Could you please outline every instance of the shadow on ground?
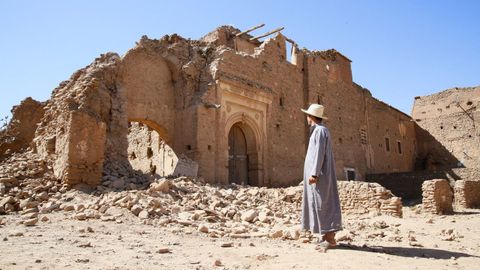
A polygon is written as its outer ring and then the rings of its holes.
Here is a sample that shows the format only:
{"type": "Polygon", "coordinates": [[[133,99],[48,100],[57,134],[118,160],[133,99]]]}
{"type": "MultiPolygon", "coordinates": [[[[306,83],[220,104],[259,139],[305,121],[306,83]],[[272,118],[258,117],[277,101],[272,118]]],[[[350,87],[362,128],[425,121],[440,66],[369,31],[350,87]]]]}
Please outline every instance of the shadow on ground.
{"type": "Polygon", "coordinates": [[[381,253],[398,256],[407,257],[418,257],[440,259],[447,259],[465,257],[471,257],[480,258],[479,256],[469,254],[460,252],[455,252],[437,249],[422,248],[408,247],[392,247],[374,246],[370,246],[364,245],[360,246],[344,243],[338,245],[337,249],[353,250],[369,252],[381,253]]]}

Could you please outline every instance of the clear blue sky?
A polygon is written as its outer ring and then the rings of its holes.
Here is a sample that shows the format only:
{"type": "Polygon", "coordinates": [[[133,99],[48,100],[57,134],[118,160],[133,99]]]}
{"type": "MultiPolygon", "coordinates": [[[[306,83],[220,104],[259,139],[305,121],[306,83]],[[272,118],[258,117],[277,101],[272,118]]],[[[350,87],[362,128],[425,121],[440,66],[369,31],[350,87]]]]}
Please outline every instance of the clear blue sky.
{"type": "Polygon", "coordinates": [[[185,37],[197,39],[220,25],[230,24],[242,30],[264,22],[266,26],[256,34],[282,26],[286,27],[283,34],[293,39],[302,47],[314,50],[336,49],[351,59],[354,81],[370,90],[374,96],[409,114],[415,96],[431,94],[451,87],[480,85],[480,1],[472,0],[364,1],[249,1],[125,1],[101,0],[63,1],[46,0],[40,1],[0,0],[0,117],[10,114],[10,108],[28,96],[43,101],[49,98],[51,92],[60,82],[69,78],[72,73],[88,64],[101,53],[112,51],[124,54],[143,34],[153,38],[159,38],[166,34],[177,33],[185,37]]]}

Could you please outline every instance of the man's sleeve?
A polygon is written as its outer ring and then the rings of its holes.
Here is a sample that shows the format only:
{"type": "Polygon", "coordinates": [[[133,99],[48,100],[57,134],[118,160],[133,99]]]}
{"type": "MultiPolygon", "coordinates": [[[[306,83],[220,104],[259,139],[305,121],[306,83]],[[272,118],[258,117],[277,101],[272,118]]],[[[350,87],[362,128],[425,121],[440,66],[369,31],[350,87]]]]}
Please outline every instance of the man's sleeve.
{"type": "Polygon", "coordinates": [[[313,156],[312,155],[313,160],[311,160],[312,164],[311,170],[309,175],[312,176],[317,176],[317,177],[321,175],[321,169],[322,169],[325,156],[326,148],[327,134],[324,128],[317,128],[319,129],[314,132],[315,152],[313,156]]]}

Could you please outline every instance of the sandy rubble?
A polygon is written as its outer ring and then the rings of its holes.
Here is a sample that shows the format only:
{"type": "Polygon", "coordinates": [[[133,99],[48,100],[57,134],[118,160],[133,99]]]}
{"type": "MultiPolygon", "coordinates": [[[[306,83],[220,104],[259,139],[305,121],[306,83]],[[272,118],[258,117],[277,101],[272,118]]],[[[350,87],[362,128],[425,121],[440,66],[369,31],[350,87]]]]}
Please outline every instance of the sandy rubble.
{"type": "Polygon", "coordinates": [[[228,237],[216,238],[185,225],[166,226],[154,225],[147,225],[132,214],[126,214],[113,221],[104,221],[98,219],[76,220],[71,213],[61,211],[42,215],[42,220],[34,226],[26,226],[17,224],[23,219],[20,214],[2,216],[4,225],[0,227],[0,236],[2,243],[1,269],[208,269],[311,269],[318,267],[330,269],[475,269],[480,261],[479,219],[480,211],[470,211],[448,216],[432,216],[418,213],[410,209],[404,209],[407,217],[399,218],[387,216],[349,216],[345,217],[346,229],[338,235],[343,239],[339,248],[323,253],[314,250],[315,245],[298,240],[286,240],[257,237],[241,239],[228,237]]]}
{"type": "Polygon", "coordinates": [[[104,177],[103,184],[95,188],[85,186],[67,187],[51,176],[50,165],[30,153],[26,156],[15,155],[0,166],[0,235],[1,243],[0,269],[258,269],[311,269],[317,267],[328,269],[411,269],[474,269],[480,261],[480,210],[469,210],[449,215],[436,215],[425,212],[420,206],[402,207],[403,218],[373,212],[361,214],[344,213],[344,230],[337,234],[338,248],[322,253],[315,250],[315,237],[299,229],[299,222],[302,187],[274,188],[212,185],[184,177],[173,179],[157,179],[104,177]]]}

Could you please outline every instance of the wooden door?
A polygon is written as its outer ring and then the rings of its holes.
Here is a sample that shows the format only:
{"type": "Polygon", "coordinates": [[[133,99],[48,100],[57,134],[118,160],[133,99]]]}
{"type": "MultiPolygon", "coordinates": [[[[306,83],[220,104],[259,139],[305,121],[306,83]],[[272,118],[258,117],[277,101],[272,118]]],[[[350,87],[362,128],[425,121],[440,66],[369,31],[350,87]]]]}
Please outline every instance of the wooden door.
{"type": "Polygon", "coordinates": [[[248,164],[247,145],[245,136],[241,128],[234,124],[229,133],[229,182],[243,185],[248,183],[248,164]]]}

